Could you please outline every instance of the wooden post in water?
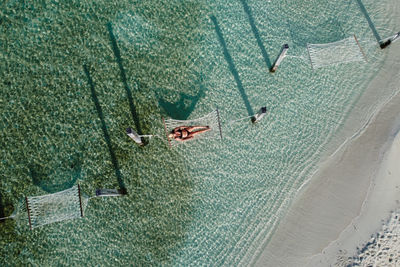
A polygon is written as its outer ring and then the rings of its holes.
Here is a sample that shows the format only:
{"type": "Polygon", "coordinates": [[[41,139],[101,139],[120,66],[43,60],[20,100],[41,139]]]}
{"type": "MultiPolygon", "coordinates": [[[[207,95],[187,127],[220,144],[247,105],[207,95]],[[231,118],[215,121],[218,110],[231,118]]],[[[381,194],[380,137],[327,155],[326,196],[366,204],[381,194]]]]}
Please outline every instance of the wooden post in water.
{"type": "Polygon", "coordinates": [[[284,44],[281,50],[280,54],[277,59],[273,65],[270,70],[270,72],[275,72],[280,64],[284,58],[289,48],[289,45],[288,44],[284,44]]]}
{"type": "Polygon", "coordinates": [[[383,49],[387,47],[392,43],[399,39],[400,37],[400,32],[397,33],[397,34],[387,39],[386,41],[382,42],[380,40],[379,44],[381,49],[383,49]]]}
{"type": "Polygon", "coordinates": [[[400,39],[400,32],[399,32],[391,38],[391,41],[394,42],[400,39]]]}
{"type": "Polygon", "coordinates": [[[384,42],[380,42],[380,48],[383,49],[390,45],[392,41],[390,40],[392,39],[389,39],[384,42]]]}
{"type": "Polygon", "coordinates": [[[261,107],[257,114],[251,118],[251,121],[254,123],[256,123],[260,121],[265,115],[267,111],[266,107],[261,107]]]}
{"type": "Polygon", "coordinates": [[[126,131],[127,135],[137,143],[138,145],[143,146],[144,144],[141,138],[142,137],[138,135],[132,128],[128,128],[126,131]]]}
{"type": "Polygon", "coordinates": [[[122,189],[97,189],[96,192],[96,197],[106,197],[117,196],[121,196],[126,195],[126,190],[122,189]]]}

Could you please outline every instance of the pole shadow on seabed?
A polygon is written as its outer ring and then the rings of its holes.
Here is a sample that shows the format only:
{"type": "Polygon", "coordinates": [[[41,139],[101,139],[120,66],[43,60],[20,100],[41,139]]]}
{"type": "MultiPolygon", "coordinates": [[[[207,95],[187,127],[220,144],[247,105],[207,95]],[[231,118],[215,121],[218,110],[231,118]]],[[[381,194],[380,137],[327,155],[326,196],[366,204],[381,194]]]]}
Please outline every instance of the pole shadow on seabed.
{"type": "Polygon", "coordinates": [[[111,157],[111,159],[115,172],[118,182],[120,189],[126,191],[126,189],[121,172],[119,166],[117,158],[113,149],[110,136],[108,132],[103,113],[96,93],[94,84],[89,71],[88,67],[85,65],[83,65],[84,71],[87,77],[89,86],[91,90],[91,95],[99,118],[101,122],[101,126],[106,143],[111,157]]]}

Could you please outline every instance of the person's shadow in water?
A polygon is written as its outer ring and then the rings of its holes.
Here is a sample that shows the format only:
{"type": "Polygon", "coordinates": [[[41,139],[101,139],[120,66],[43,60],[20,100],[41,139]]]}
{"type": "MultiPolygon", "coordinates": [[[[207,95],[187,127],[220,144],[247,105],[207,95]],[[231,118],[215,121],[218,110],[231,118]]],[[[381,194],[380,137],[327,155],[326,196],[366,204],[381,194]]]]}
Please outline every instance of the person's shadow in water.
{"type": "Polygon", "coordinates": [[[46,172],[41,166],[34,164],[29,164],[29,171],[33,184],[39,187],[46,192],[53,193],[57,192],[71,188],[75,184],[77,180],[81,175],[82,162],[79,155],[75,155],[69,162],[67,166],[63,166],[62,171],[60,175],[62,175],[62,182],[57,182],[61,180],[54,181],[54,177],[46,172]]]}
{"type": "Polygon", "coordinates": [[[179,100],[175,102],[168,102],[163,98],[157,95],[159,105],[169,117],[180,120],[184,120],[188,118],[193,111],[197,103],[205,94],[205,89],[202,85],[201,88],[196,95],[191,95],[183,93],[179,93],[179,100]]]}

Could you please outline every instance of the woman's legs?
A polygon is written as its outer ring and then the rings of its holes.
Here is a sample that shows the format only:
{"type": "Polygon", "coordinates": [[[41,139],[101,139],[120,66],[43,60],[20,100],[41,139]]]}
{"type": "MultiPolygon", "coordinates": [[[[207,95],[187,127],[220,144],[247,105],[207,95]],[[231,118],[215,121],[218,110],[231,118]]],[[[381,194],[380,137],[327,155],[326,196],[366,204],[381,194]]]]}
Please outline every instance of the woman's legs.
{"type": "Polygon", "coordinates": [[[202,133],[206,132],[212,129],[207,126],[203,127],[204,126],[200,126],[196,128],[200,130],[192,131],[190,131],[190,135],[192,136],[202,133]]]}
{"type": "Polygon", "coordinates": [[[208,130],[211,128],[208,126],[190,126],[185,129],[189,132],[195,132],[204,130],[208,130]]]}

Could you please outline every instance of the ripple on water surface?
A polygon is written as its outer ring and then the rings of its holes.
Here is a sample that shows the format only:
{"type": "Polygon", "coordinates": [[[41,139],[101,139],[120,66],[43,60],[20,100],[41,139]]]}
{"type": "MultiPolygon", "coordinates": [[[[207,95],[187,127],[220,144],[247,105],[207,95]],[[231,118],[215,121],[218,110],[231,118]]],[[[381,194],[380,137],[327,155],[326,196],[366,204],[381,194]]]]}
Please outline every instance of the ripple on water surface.
{"type": "MultiPolygon", "coordinates": [[[[296,192],[313,171],[328,143],[337,132],[382,61],[376,49],[374,35],[359,4],[354,2],[294,1],[211,1],[91,2],[71,1],[59,3],[47,1],[29,4],[10,0],[4,6],[1,34],[3,51],[0,66],[5,76],[0,88],[2,94],[0,140],[2,147],[0,214],[8,215],[24,196],[39,195],[61,191],[79,182],[84,193],[92,197],[97,188],[126,188],[129,195],[119,198],[96,198],[90,200],[84,218],[49,225],[29,232],[25,216],[1,224],[1,262],[41,265],[67,264],[88,265],[127,265],[133,262],[138,265],[234,265],[250,263],[260,246],[269,239],[296,192]],[[169,149],[164,139],[152,138],[146,147],[136,147],[125,134],[125,128],[132,127],[142,134],[164,135],[161,117],[180,119],[194,119],[209,113],[217,107],[221,116],[223,140],[204,140],[169,149]],[[313,71],[309,65],[306,44],[332,42],[345,38],[357,34],[370,60],[369,64],[357,63],[334,66],[313,71]],[[285,42],[290,46],[289,55],[274,75],[267,72],[285,42]],[[262,106],[267,106],[267,116],[257,125],[251,124],[249,119],[233,123],[237,119],[252,115],[262,106]]],[[[380,35],[391,35],[384,3],[364,0],[363,4],[380,35]]]]}

